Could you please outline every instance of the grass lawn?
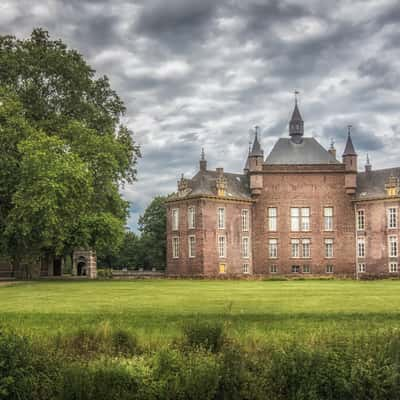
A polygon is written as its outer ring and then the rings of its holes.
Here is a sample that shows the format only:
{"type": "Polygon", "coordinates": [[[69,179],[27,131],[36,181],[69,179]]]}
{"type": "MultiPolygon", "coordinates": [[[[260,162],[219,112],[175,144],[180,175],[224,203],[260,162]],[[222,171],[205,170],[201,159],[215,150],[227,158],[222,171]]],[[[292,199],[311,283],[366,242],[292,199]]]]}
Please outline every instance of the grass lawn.
{"type": "Polygon", "coordinates": [[[139,280],[135,281],[54,281],[25,283],[0,287],[0,325],[14,327],[28,334],[41,335],[52,335],[78,329],[82,327],[95,327],[104,322],[136,332],[142,339],[158,341],[169,340],[179,334],[181,326],[185,321],[199,317],[208,320],[225,320],[228,324],[230,334],[249,340],[267,340],[291,338],[299,340],[333,334],[345,335],[378,333],[382,330],[400,328],[400,281],[371,281],[367,282],[343,281],[203,281],[178,280],[139,280]]]}

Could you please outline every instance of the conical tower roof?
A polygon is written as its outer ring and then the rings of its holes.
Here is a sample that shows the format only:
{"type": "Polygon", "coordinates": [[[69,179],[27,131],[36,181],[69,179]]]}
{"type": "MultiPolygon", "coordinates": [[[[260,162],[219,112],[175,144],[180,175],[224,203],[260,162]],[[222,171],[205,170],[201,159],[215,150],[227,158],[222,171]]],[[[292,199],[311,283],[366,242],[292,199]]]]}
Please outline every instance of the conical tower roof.
{"type": "Polygon", "coordinates": [[[343,156],[356,155],[358,154],[355,151],[351,136],[350,126],[349,125],[348,131],[348,135],[346,144],[343,156]]]}

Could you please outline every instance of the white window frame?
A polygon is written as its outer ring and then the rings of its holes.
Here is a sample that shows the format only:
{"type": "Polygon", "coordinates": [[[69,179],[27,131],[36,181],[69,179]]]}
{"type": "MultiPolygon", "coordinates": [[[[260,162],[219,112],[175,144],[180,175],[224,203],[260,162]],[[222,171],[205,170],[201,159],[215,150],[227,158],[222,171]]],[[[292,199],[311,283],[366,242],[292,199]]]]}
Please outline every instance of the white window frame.
{"type": "Polygon", "coordinates": [[[324,250],[325,258],[329,259],[334,258],[334,240],[331,238],[325,238],[324,241],[324,250]]]}
{"type": "Polygon", "coordinates": [[[300,273],[301,267],[300,269],[300,265],[292,265],[291,268],[291,273],[300,273]]]}
{"type": "Polygon", "coordinates": [[[179,259],[180,255],[180,240],[179,236],[173,236],[172,239],[172,258],[175,259],[179,259]]]}
{"type": "Polygon", "coordinates": [[[387,210],[387,221],[388,229],[396,229],[398,225],[397,220],[398,208],[396,207],[389,207],[387,210]]]}
{"type": "Polygon", "coordinates": [[[247,263],[243,263],[242,267],[242,271],[244,274],[248,274],[249,272],[249,264],[247,263]]]}
{"type": "Polygon", "coordinates": [[[396,261],[392,261],[390,262],[389,263],[389,273],[397,273],[398,271],[398,262],[396,261]]]}
{"type": "Polygon", "coordinates": [[[301,219],[301,223],[300,227],[302,232],[307,232],[311,230],[311,211],[310,207],[302,207],[300,210],[301,219]]]}
{"type": "Polygon", "coordinates": [[[290,227],[292,232],[299,232],[300,230],[300,208],[296,207],[291,207],[290,210],[290,227]]]}
{"type": "Polygon", "coordinates": [[[171,222],[172,230],[174,231],[178,231],[179,229],[179,208],[173,208],[171,212],[172,221],[171,222]]]}
{"type": "Polygon", "coordinates": [[[311,240],[309,239],[302,239],[301,242],[301,244],[302,258],[311,258],[311,240]],[[306,247],[308,251],[309,252],[305,252],[305,244],[308,247],[306,247]],[[308,254],[305,254],[306,253],[308,254]]]}
{"type": "Polygon", "coordinates": [[[268,207],[268,230],[271,232],[276,232],[277,230],[277,226],[278,212],[277,207],[268,207]]]}
{"type": "Polygon", "coordinates": [[[191,258],[195,258],[196,256],[196,239],[195,235],[189,235],[188,238],[188,257],[191,258]]]}
{"type": "Polygon", "coordinates": [[[366,271],[366,264],[365,262],[361,262],[359,263],[358,264],[358,273],[365,273],[366,271]]]}
{"type": "Polygon", "coordinates": [[[249,230],[249,209],[242,209],[241,213],[242,231],[244,232],[248,232],[249,230]]]}
{"type": "Polygon", "coordinates": [[[334,272],[334,266],[332,264],[328,264],[327,266],[326,264],[326,273],[333,274],[334,272]]]}
{"type": "Polygon", "coordinates": [[[218,235],[218,244],[217,242],[218,250],[218,257],[224,259],[227,257],[227,243],[226,235],[218,235]]]}
{"type": "Polygon", "coordinates": [[[195,229],[196,225],[196,210],[195,206],[189,206],[188,209],[188,229],[195,229]]]}
{"type": "Polygon", "coordinates": [[[278,268],[276,264],[272,264],[271,266],[270,264],[270,273],[274,273],[274,274],[278,272],[278,268]]]}
{"type": "Polygon", "coordinates": [[[389,235],[388,238],[388,250],[389,256],[390,258],[397,257],[398,257],[398,239],[397,235],[389,235]]]}
{"type": "Polygon", "coordinates": [[[277,259],[278,257],[278,239],[274,238],[270,238],[268,244],[268,257],[271,259],[277,259]]]}
{"type": "Polygon", "coordinates": [[[327,206],[323,208],[324,226],[324,231],[330,232],[328,231],[333,231],[333,224],[334,212],[334,208],[331,206],[327,206]]]}
{"type": "Polygon", "coordinates": [[[250,248],[250,240],[248,236],[243,236],[241,245],[242,244],[241,248],[242,252],[242,258],[249,258],[250,248]]]}
{"type": "Polygon", "coordinates": [[[225,229],[225,207],[218,207],[217,214],[217,228],[220,229],[225,229]]]}
{"type": "Polygon", "coordinates": [[[303,265],[303,273],[311,273],[311,269],[309,265],[303,265]]]}
{"type": "Polygon", "coordinates": [[[290,243],[291,247],[291,252],[290,250],[291,258],[300,258],[300,240],[298,239],[291,239],[290,243]]]}
{"type": "Polygon", "coordinates": [[[357,257],[361,258],[365,258],[366,256],[366,242],[365,237],[361,237],[357,238],[357,257]]]}
{"type": "Polygon", "coordinates": [[[365,210],[363,209],[359,209],[358,208],[356,217],[357,229],[359,231],[364,231],[365,229],[365,210]]]}

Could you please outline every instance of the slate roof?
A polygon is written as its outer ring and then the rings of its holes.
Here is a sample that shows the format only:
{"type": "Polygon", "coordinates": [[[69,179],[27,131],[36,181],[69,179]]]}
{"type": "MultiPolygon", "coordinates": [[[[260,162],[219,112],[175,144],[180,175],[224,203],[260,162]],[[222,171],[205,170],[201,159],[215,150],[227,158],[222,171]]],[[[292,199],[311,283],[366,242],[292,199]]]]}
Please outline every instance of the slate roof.
{"type": "Polygon", "coordinates": [[[391,175],[400,178],[400,168],[399,167],[395,168],[391,168],[378,170],[373,170],[369,172],[362,172],[357,174],[357,189],[356,198],[360,200],[366,200],[370,199],[386,197],[385,184],[388,179],[391,175]]]}
{"type": "MultiPolygon", "coordinates": [[[[192,179],[188,179],[188,186],[189,188],[186,195],[182,197],[177,194],[175,194],[168,199],[173,200],[196,196],[217,196],[216,180],[219,175],[216,171],[208,171],[199,171],[192,179]]],[[[223,175],[227,181],[226,198],[229,198],[243,200],[251,200],[248,175],[229,173],[224,172],[223,175]]]]}
{"type": "Polygon", "coordinates": [[[326,164],[339,164],[335,157],[324,148],[313,138],[303,138],[301,143],[294,143],[290,138],[280,138],[275,144],[270,153],[265,160],[265,164],[282,165],[326,164]]]}

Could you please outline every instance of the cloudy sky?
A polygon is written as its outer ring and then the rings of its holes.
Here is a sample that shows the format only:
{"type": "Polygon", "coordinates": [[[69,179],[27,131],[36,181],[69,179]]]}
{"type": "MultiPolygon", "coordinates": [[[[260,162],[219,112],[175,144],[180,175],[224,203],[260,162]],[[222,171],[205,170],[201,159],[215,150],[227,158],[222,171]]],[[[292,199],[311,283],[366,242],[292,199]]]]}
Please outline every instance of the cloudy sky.
{"type": "Polygon", "coordinates": [[[347,124],[353,124],[353,138],[362,168],[368,151],[374,168],[400,165],[398,142],[400,138],[400,2],[396,0],[339,0],[335,1],[305,0],[111,0],[0,0],[0,34],[10,33],[20,37],[26,37],[34,27],[47,28],[53,38],[60,38],[70,46],[79,50],[99,74],[106,74],[127,105],[126,122],[141,145],[143,157],[139,164],[138,182],[125,188],[124,195],[132,204],[130,226],[135,229],[137,218],[154,195],[168,193],[174,190],[180,173],[191,176],[197,168],[201,147],[205,149],[210,168],[221,166],[233,172],[241,171],[244,164],[251,129],[256,125],[260,126],[263,149],[267,154],[278,137],[287,135],[287,125],[293,106],[293,90],[300,90],[300,107],[305,123],[306,136],[316,136],[326,148],[334,138],[339,155],[343,151],[347,124]]]}

